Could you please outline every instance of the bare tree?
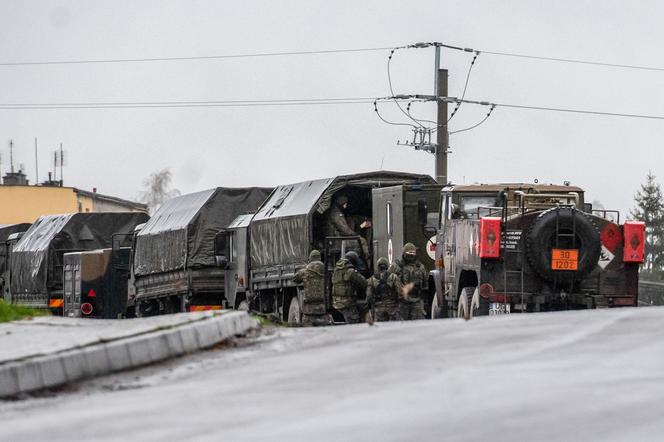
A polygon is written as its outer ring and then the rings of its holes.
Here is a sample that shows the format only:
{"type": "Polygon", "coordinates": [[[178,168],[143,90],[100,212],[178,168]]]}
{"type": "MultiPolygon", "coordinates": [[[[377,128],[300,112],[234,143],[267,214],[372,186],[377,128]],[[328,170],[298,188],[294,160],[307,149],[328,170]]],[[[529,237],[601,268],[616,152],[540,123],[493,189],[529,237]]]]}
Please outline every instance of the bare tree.
{"type": "Polygon", "coordinates": [[[151,214],[154,213],[163,202],[168,199],[180,195],[180,191],[176,189],[171,189],[172,174],[168,168],[153,172],[143,183],[145,190],[140,193],[139,200],[147,205],[151,214]]]}

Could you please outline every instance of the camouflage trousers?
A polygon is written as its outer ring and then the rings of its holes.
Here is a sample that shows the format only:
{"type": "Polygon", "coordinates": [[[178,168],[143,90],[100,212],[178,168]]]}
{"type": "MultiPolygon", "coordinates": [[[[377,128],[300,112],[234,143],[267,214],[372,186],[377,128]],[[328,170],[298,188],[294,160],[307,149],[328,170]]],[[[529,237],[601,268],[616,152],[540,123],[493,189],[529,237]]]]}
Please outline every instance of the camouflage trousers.
{"type": "Polygon", "coordinates": [[[307,314],[303,314],[303,318],[302,320],[303,326],[324,326],[331,325],[333,321],[329,314],[319,315],[307,314]]]}
{"type": "Polygon", "coordinates": [[[409,302],[401,302],[399,308],[400,306],[400,313],[403,320],[416,320],[425,318],[424,306],[422,300],[412,300],[409,302]]]}
{"type": "Polygon", "coordinates": [[[359,323],[360,321],[360,313],[358,307],[354,305],[338,309],[337,309],[343,316],[346,323],[350,324],[359,323]]]}
{"type": "Polygon", "coordinates": [[[402,320],[399,306],[395,303],[382,304],[378,303],[373,307],[374,321],[398,321],[402,320]]]}

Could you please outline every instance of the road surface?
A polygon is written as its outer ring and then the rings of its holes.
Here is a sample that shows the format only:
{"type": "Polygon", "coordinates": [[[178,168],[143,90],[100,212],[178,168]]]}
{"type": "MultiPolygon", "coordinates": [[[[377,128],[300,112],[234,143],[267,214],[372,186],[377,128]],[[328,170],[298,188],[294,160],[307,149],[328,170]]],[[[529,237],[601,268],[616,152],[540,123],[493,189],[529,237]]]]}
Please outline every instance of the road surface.
{"type": "Polygon", "coordinates": [[[85,382],[52,395],[0,403],[1,439],[15,441],[95,440],[152,441],[175,440],[277,441],[532,440],[660,440],[664,437],[664,308],[650,308],[534,314],[470,320],[445,320],[281,330],[246,341],[241,347],[218,349],[155,366],[85,382]]]}

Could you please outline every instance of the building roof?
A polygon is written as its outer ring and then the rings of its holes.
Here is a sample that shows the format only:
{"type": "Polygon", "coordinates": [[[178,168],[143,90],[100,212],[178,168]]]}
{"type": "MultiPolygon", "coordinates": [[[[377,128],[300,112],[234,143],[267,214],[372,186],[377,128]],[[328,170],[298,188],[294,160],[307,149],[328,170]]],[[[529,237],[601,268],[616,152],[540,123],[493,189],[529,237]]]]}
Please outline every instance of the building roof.
{"type": "Polygon", "coordinates": [[[136,202],[120,198],[102,194],[95,192],[91,192],[76,188],[71,187],[76,194],[96,199],[113,203],[120,205],[127,206],[137,210],[142,210],[147,212],[148,208],[146,204],[136,202]]]}

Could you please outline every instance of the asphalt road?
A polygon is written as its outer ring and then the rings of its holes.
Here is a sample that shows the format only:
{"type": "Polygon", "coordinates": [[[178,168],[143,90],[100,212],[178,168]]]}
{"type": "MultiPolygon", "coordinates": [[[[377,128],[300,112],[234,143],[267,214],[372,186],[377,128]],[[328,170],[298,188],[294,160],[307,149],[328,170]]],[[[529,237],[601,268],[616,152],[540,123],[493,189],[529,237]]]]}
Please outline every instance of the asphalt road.
{"type": "Polygon", "coordinates": [[[57,440],[173,440],[374,441],[411,440],[660,440],[664,439],[664,308],[649,308],[570,312],[461,320],[444,320],[306,329],[279,329],[275,333],[244,341],[241,347],[214,350],[157,366],[85,382],[50,396],[0,403],[1,439],[14,441],[57,440]]]}

